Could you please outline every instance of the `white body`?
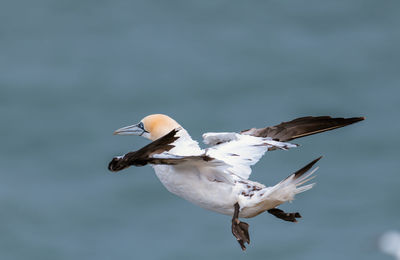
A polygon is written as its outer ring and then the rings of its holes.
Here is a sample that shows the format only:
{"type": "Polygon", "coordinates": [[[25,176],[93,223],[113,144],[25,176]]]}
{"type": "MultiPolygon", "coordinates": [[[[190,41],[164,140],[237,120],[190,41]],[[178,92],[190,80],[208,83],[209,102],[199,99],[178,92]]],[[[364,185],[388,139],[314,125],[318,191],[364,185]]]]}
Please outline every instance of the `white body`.
{"type": "Polygon", "coordinates": [[[255,164],[270,147],[285,149],[296,146],[292,144],[279,142],[269,139],[231,133],[211,133],[203,135],[204,143],[214,145],[204,150],[199,147],[197,142],[192,140],[186,130],[182,129],[176,134],[180,138],[173,143],[175,147],[167,152],[157,155],[157,157],[171,158],[175,156],[194,156],[204,154],[217,159],[209,162],[203,161],[191,161],[176,165],[153,165],[156,174],[162,183],[170,192],[191,202],[203,208],[223,214],[230,215],[234,214],[234,204],[238,201],[240,208],[240,217],[248,218],[253,217],[267,210],[293,199],[295,194],[302,192],[311,188],[313,184],[300,187],[315,170],[295,180],[293,175],[272,187],[266,187],[259,183],[248,180],[251,172],[250,166],[255,164]]]}

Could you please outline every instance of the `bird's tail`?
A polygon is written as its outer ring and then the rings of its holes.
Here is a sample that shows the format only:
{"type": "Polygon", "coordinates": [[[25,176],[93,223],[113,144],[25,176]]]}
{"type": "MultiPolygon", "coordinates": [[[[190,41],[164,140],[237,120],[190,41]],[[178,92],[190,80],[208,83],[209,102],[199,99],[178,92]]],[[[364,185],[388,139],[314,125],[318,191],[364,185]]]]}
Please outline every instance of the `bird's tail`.
{"type": "Polygon", "coordinates": [[[293,200],[295,195],[302,192],[306,191],[310,189],[314,186],[314,183],[302,185],[314,178],[316,176],[311,176],[319,167],[314,168],[311,172],[310,170],[313,166],[316,163],[323,157],[321,156],[289,176],[285,179],[280,182],[272,188],[270,193],[268,195],[268,199],[276,202],[280,204],[284,203],[284,202],[293,200]]]}

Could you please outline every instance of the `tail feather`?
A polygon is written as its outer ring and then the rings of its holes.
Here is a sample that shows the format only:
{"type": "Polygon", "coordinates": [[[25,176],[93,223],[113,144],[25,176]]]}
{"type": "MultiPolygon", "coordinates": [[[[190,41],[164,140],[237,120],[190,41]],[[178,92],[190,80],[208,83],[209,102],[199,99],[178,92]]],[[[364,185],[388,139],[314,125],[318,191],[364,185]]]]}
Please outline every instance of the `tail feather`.
{"type": "Polygon", "coordinates": [[[310,171],[309,171],[312,167],[314,165],[323,157],[321,156],[289,176],[285,179],[273,187],[273,191],[267,196],[270,198],[279,201],[284,202],[293,200],[296,194],[301,193],[310,189],[316,184],[314,183],[309,184],[303,185],[313,179],[316,176],[311,176],[319,168],[317,167],[310,171]]]}
{"type": "Polygon", "coordinates": [[[274,208],[288,201],[292,201],[294,199],[295,195],[301,193],[310,189],[315,185],[314,183],[303,185],[308,182],[314,178],[314,176],[312,176],[319,167],[316,167],[310,171],[310,169],[323,157],[319,157],[286,178],[274,186],[270,187],[266,187],[258,191],[253,197],[249,197],[245,203],[245,207],[250,213],[248,211],[248,216],[252,217],[257,215],[263,212],[274,208]]]}
{"type": "Polygon", "coordinates": [[[307,165],[298,170],[294,173],[286,178],[286,179],[281,182],[283,182],[287,179],[293,176],[294,179],[298,179],[303,177],[303,179],[308,177],[310,174],[306,175],[308,176],[302,176],[306,173],[323,157],[321,155],[320,157],[307,164],[307,165]]]}

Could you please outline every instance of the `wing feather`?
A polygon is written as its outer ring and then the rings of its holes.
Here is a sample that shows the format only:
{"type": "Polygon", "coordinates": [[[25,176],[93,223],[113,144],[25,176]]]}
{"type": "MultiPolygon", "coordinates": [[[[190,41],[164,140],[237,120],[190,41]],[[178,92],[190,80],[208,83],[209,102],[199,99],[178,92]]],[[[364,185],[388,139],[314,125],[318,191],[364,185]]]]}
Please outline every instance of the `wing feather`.
{"type": "Polygon", "coordinates": [[[190,162],[190,163],[197,162],[206,162],[215,161],[214,164],[215,165],[222,162],[218,162],[213,158],[205,154],[185,156],[168,153],[171,149],[175,147],[174,143],[179,137],[176,136],[176,134],[179,130],[175,129],[171,131],[171,132],[164,136],[136,151],[130,152],[122,156],[118,156],[113,158],[109,164],[107,168],[111,171],[119,171],[131,166],[143,166],[149,164],[153,164],[176,165],[185,163],[190,162]]]}
{"type": "Polygon", "coordinates": [[[224,162],[231,166],[226,170],[230,173],[244,179],[248,179],[251,173],[251,166],[257,163],[267,150],[274,149],[285,149],[283,150],[298,146],[293,144],[275,141],[270,138],[263,138],[247,135],[243,135],[235,133],[207,133],[203,135],[204,142],[213,145],[206,149],[206,154],[211,157],[224,162]]]}
{"type": "Polygon", "coordinates": [[[253,128],[246,130],[241,131],[241,135],[242,134],[250,135],[260,137],[270,137],[275,140],[285,142],[295,139],[335,129],[342,127],[361,121],[365,119],[364,117],[340,118],[334,118],[327,116],[320,116],[316,117],[308,116],[295,119],[291,121],[286,122],[282,122],[281,124],[269,127],[261,128],[253,128]]]}
{"type": "Polygon", "coordinates": [[[113,158],[111,162],[109,163],[108,168],[111,171],[119,171],[133,165],[136,166],[143,166],[149,163],[153,155],[162,153],[170,150],[175,147],[172,145],[179,137],[175,136],[178,131],[176,128],[166,135],[154,141],[140,149],[136,151],[128,153],[122,156],[118,156],[113,158]]]}

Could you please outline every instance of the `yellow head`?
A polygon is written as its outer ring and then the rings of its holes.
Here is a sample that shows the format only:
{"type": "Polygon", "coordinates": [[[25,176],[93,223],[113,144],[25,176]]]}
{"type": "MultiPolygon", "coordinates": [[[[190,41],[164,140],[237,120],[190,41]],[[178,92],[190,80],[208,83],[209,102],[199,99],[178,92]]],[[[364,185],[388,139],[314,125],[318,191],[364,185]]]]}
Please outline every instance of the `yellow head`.
{"type": "Polygon", "coordinates": [[[166,115],[160,114],[152,114],[144,118],[137,124],[121,128],[115,131],[114,134],[121,135],[137,135],[145,137],[153,141],[167,134],[174,129],[181,127],[175,120],[166,115]]]}

